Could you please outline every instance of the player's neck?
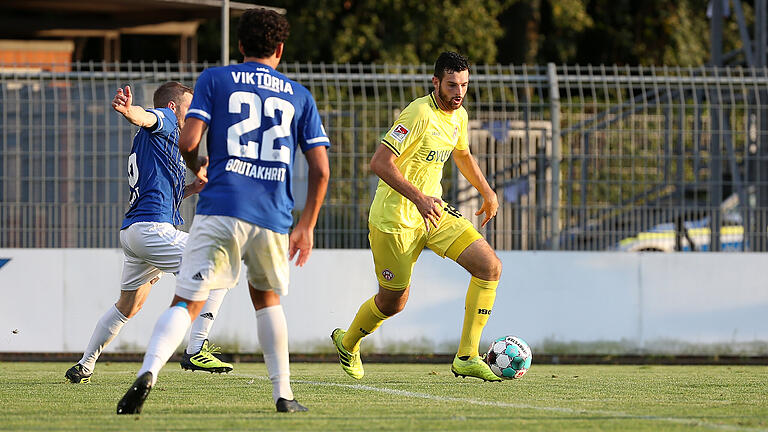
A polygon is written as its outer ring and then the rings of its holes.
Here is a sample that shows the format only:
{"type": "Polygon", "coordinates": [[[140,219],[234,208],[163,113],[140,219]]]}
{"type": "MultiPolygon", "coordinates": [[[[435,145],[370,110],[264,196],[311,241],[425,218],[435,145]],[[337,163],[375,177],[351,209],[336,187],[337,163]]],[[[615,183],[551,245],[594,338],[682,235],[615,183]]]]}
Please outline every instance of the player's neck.
{"type": "Polygon", "coordinates": [[[244,63],[253,62],[264,64],[271,67],[271,68],[276,69],[281,59],[274,56],[265,58],[247,57],[246,56],[243,60],[244,63]]]}

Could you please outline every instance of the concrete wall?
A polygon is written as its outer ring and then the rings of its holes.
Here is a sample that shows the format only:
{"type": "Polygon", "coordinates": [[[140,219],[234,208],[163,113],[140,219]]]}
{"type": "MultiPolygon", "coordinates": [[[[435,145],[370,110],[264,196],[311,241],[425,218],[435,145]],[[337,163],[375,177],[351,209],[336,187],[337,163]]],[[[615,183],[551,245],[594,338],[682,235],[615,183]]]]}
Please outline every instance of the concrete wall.
{"type": "MultiPolygon", "coordinates": [[[[508,334],[520,335],[535,348],[551,342],[615,342],[653,352],[665,351],[665,345],[679,343],[693,345],[768,344],[768,288],[765,275],[766,255],[749,253],[717,253],[641,254],[602,252],[498,252],[505,266],[495,306],[484,334],[484,341],[508,334]]],[[[0,269],[0,352],[82,352],[98,319],[118,296],[123,253],[116,249],[0,249],[0,263],[10,258],[0,269]]],[[[315,250],[305,268],[292,268],[290,293],[283,301],[288,319],[292,352],[331,351],[328,336],[333,328],[347,326],[361,303],[375,293],[372,258],[368,250],[315,250]]],[[[367,351],[452,352],[458,343],[468,276],[456,263],[439,258],[427,249],[415,267],[410,300],[405,310],[385,323],[364,345],[367,351]]],[[[254,316],[243,280],[227,295],[210,339],[228,350],[259,352],[254,316]]],[[[142,311],[127,324],[107,351],[143,351],[157,317],[168,306],[174,290],[174,276],[166,275],[155,286],[142,311]]]]}

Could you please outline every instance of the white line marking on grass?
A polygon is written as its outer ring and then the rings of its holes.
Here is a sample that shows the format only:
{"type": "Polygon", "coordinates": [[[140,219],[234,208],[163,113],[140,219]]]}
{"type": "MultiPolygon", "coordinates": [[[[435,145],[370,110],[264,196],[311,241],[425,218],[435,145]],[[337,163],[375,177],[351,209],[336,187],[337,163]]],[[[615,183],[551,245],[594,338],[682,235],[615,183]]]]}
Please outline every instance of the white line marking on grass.
{"type": "MultiPolygon", "coordinates": [[[[576,409],[561,407],[545,406],[482,400],[434,395],[430,394],[358,384],[347,384],[299,380],[292,380],[293,383],[307,384],[318,386],[345,388],[355,390],[370,391],[407,397],[431,400],[442,402],[449,402],[506,408],[527,409],[579,415],[600,415],[630,419],[666,422],[723,430],[748,431],[764,431],[767,429],[745,427],[711,423],[692,418],[674,417],[666,417],[647,415],[638,415],[615,411],[582,409],[576,409]]],[[[269,380],[267,376],[233,373],[229,375],[269,380]]]]}

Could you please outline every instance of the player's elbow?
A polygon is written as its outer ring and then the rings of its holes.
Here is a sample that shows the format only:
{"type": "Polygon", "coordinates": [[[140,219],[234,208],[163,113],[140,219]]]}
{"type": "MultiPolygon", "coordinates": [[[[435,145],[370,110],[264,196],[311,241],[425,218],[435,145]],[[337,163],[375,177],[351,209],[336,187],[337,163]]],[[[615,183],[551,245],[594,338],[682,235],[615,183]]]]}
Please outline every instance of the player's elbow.
{"type": "Polygon", "coordinates": [[[384,162],[381,158],[376,155],[374,155],[371,160],[369,166],[372,172],[378,176],[381,177],[384,170],[385,163],[384,162]]]}
{"type": "Polygon", "coordinates": [[[330,172],[329,161],[326,148],[321,146],[310,149],[310,150],[304,154],[307,160],[309,171],[309,178],[314,183],[328,183],[330,176],[330,172]]]}
{"type": "Polygon", "coordinates": [[[330,169],[329,165],[326,160],[326,163],[319,163],[309,167],[309,174],[313,181],[318,182],[327,183],[330,178],[330,169]]]}
{"type": "Polygon", "coordinates": [[[207,127],[207,124],[196,118],[190,118],[185,121],[178,140],[179,149],[182,155],[196,153],[198,146],[207,127]]]}
{"type": "Polygon", "coordinates": [[[180,153],[183,155],[185,154],[189,154],[194,146],[194,145],[192,141],[189,137],[182,134],[182,135],[179,140],[178,144],[180,153]]]}

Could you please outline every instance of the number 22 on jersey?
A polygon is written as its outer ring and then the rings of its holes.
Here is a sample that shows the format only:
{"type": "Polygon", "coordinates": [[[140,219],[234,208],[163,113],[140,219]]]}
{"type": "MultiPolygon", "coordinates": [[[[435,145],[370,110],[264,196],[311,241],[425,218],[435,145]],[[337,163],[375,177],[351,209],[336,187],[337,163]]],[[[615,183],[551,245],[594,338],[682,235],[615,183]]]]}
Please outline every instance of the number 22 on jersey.
{"type": "Polygon", "coordinates": [[[295,113],[295,108],[289,101],[275,97],[268,97],[262,102],[258,94],[244,91],[236,91],[231,94],[229,100],[229,114],[241,114],[243,105],[247,105],[249,109],[248,117],[230,126],[227,131],[227,147],[229,156],[280,162],[290,165],[291,153],[290,147],[281,144],[275,149],[275,141],[280,138],[289,137],[291,131],[290,127],[295,113]],[[259,150],[259,143],[250,140],[245,143],[241,143],[242,136],[262,127],[262,117],[276,118],[278,110],[282,112],[277,124],[262,132],[262,142],[259,150]]]}

